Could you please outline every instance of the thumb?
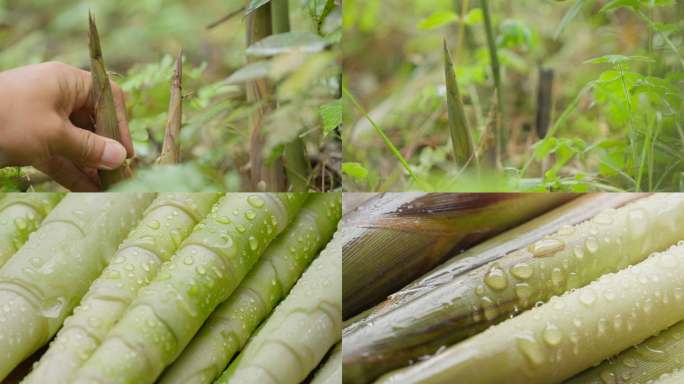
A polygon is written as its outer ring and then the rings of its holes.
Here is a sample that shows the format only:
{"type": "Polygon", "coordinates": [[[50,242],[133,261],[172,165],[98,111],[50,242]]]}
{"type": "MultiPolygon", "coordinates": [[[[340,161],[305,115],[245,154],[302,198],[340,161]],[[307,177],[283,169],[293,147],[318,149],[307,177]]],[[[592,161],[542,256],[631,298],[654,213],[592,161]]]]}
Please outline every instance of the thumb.
{"type": "Polygon", "coordinates": [[[65,129],[54,144],[55,150],[61,155],[79,165],[106,170],[112,170],[117,168],[122,165],[126,158],[126,150],[123,145],[115,140],[98,135],[92,132],[75,126],[68,121],[65,129]]]}

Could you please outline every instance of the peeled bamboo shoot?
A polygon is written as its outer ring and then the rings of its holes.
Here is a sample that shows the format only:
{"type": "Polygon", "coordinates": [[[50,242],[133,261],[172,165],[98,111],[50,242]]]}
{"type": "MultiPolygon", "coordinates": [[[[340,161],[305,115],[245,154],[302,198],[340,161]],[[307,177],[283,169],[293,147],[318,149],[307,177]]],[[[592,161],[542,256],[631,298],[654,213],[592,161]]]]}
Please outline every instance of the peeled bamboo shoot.
{"type": "MultiPolygon", "coordinates": [[[[636,344],[684,319],[684,245],[677,245],[664,252],[655,254],[640,263],[619,272],[605,275],[589,285],[553,298],[549,302],[493,327],[422,362],[386,375],[378,380],[376,384],[399,383],[494,383],[527,384],[560,382],[604,359],[636,344]]],[[[667,225],[679,225],[680,219],[668,221],[667,225]]],[[[615,249],[615,253],[624,253],[625,249],[615,249]]]]}
{"type": "Polygon", "coordinates": [[[330,355],[324,364],[316,374],[310,384],[340,384],[342,381],[342,355],[341,344],[339,344],[332,350],[330,355]]]}
{"type": "Polygon", "coordinates": [[[302,382],[319,363],[328,351],[341,338],[342,282],[341,271],[342,267],[341,246],[337,234],[306,271],[287,297],[275,310],[265,323],[250,340],[244,350],[219,379],[215,384],[239,384],[248,383],[271,384],[297,384],[302,382]]]}
{"type": "Polygon", "coordinates": [[[603,210],[591,220],[574,226],[564,225],[553,234],[532,242],[503,257],[472,270],[467,269],[469,261],[463,257],[464,269],[460,272],[457,265],[451,265],[446,276],[441,270],[422,279],[422,284],[407,288],[405,293],[410,296],[413,289],[419,293],[408,299],[398,296],[396,306],[390,297],[387,309],[380,307],[378,316],[369,316],[345,330],[345,383],[359,383],[371,380],[381,373],[434,353],[439,349],[464,339],[552,297],[572,289],[582,287],[606,273],[614,272],[641,261],[653,252],[663,250],[684,237],[684,228],[673,223],[684,222],[684,195],[664,194],[644,198],[620,208],[603,210]]]}
{"type": "Polygon", "coordinates": [[[286,295],[317,253],[329,240],[337,226],[340,217],[341,203],[340,195],[335,193],[315,194],[309,199],[293,222],[269,247],[256,265],[245,278],[233,295],[216,309],[190,344],[161,378],[160,384],[173,384],[210,383],[222,373],[232,358],[245,344],[252,333],[259,324],[286,295]]]}
{"type": "Polygon", "coordinates": [[[24,380],[23,384],[40,383],[68,384],[78,368],[96,349],[136,295],[141,287],[149,283],[156,274],[162,263],[169,259],[183,240],[189,235],[195,225],[205,216],[219,197],[217,193],[195,193],[187,194],[165,193],[156,198],[147,210],[142,220],[130,234],[113,257],[112,262],[92,285],[73,315],[66,319],[63,327],[35,368],[24,380]]]}
{"type": "Polygon", "coordinates": [[[86,292],[91,282],[96,279],[130,229],[139,220],[143,210],[148,206],[154,194],[118,194],[100,193],[96,194],[71,194],[64,198],[50,213],[36,232],[32,233],[26,244],[0,269],[0,300],[9,310],[2,314],[2,325],[0,329],[0,381],[25,358],[49,341],[59,328],[64,320],[86,292]]]}
{"type": "Polygon", "coordinates": [[[25,243],[28,238],[29,234],[36,230],[45,217],[61,199],[63,195],[59,193],[12,193],[0,198],[0,267],[2,267],[13,254],[25,243]]]}
{"type": "Polygon", "coordinates": [[[143,288],[102,343],[76,374],[74,383],[153,383],[164,368],[176,359],[215,308],[229,297],[269,244],[288,225],[308,196],[304,194],[227,194],[213,208],[209,216],[202,221],[182,244],[176,254],[165,264],[152,282],[143,288]]]}

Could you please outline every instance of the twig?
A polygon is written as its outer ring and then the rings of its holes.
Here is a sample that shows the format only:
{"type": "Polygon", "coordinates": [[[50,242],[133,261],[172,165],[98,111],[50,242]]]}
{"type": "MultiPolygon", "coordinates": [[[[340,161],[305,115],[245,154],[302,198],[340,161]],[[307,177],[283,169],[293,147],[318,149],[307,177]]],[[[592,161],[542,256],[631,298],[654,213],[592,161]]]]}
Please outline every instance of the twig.
{"type": "Polygon", "coordinates": [[[182,124],[182,48],[178,54],[176,60],[176,65],[171,84],[171,92],[164,140],[161,154],[158,160],[158,164],[175,164],[179,162],[180,158],[180,143],[179,136],[182,124]]]}
{"type": "Polygon", "coordinates": [[[237,9],[215,21],[207,25],[205,29],[210,30],[226,22],[245,11],[245,7],[244,6],[237,9]]]}

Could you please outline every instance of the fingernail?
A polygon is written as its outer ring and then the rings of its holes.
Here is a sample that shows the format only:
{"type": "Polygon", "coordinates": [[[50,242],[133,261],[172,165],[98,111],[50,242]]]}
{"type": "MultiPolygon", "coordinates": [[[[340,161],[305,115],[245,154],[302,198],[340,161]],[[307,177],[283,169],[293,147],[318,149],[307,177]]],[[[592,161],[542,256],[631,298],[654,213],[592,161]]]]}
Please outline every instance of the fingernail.
{"type": "Polygon", "coordinates": [[[126,156],[126,151],[124,147],[120,144],[116,142],[112,141],[106,141],[104,149],[100,161],[100,169],[111,170],[118,168],[125,160],[126,156]]]}

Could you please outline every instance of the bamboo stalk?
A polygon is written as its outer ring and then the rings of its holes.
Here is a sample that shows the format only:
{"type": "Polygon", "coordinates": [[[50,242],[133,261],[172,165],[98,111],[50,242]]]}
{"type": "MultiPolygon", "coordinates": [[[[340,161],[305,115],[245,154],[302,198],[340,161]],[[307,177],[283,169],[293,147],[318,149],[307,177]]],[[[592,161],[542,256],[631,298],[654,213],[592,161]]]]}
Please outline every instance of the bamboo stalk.
{"type": "Polygon", "coordinates": [[[448,123],[452,141],[453,153],[459,166],[465,168],[473,166],[477,169],[478,163],[477,155],[462,101],[459,90],[452,59],[445,39],[444,44],[445,74],[447,94],[448,123]]]}
{"type": "MultiPolygon", "coordinates": [[[[307,157],[306,148],[302,139],[297,137],[285,145],[283,157],[287,179],[289,185],[288,190],[295,192],[306,192],[309,188],[309,182],[308,177],[311,172],[311,165],[307,157]]],[[[291,29],[288,0],[271,0],[273,34],[289,33],[291,29]]]]}
{"type": "MultiPolygon", "coordinates": [[[[250,82],[246,85],[247,101],[259,105],[250,116],[250,167],[252,186],[253,190],[266,191],[284,191],[285,187],[284,167],[281,159],[274,159],[271,164],[267,164],[264,153],[264,146],[265,140],[262,130],[268,114],[272,112],[273,107],[272,98],[273,91],[266,78],[250,82]]],[[[270,2],[261,6],[247,15],[247,47],[267,37],[272,35],[272,19],[271,6],[270,2]]]]}
{"type": "Polygon", "coordinates": [[[505,141],[504,132],[501,125],[501,121],[503,121],[504,112],[503,97],[500,66],[493,27],[491,12],[488,0],[481,0],[481,4],[484,17],[488,48],[491,62],[491,66],[497,95],[498,117],[496,120],[496,127],[495,131],[496,139],[496,162],[499,167],[502,165],[502,159],[505,149],[505,141]]]}
{"type": "Polygon", "coordinates": [[[542,139],[545,137],[549,127],[551,119],[551,115],[553,94],[554,70],[549,68],[539,68],[539,79],[537,103],[537,107],[536,128],[538,136],[542,139]]]}
{"type": "Polygon", "coordinates": [[[164,140],[162,150],[159,158],[157,162],[160,164],[177,164],[180,160],[180,145],[179,136],[182,125],[182,55],[183,53],[182,48],[177,55],[175,69],[172,79],[171,86],[171,92],[164,140]]]}
{"type": "MultiPolygon", "coordinates": [[[[95,133],[115,140],[121,142],[117,116],[111,86],[104,62],[99,36],[94,17],[91,12],[89,15],[89,47],[91,63],[92,87],[92,99],[94,100],[95,110],[94,123],[95,121],[95,133]]],[[[120,168],[113,170],[99,170],[98,172],[102,186],[105,189],[129,177],[131,172],[126,161],[120,168]]]]}

